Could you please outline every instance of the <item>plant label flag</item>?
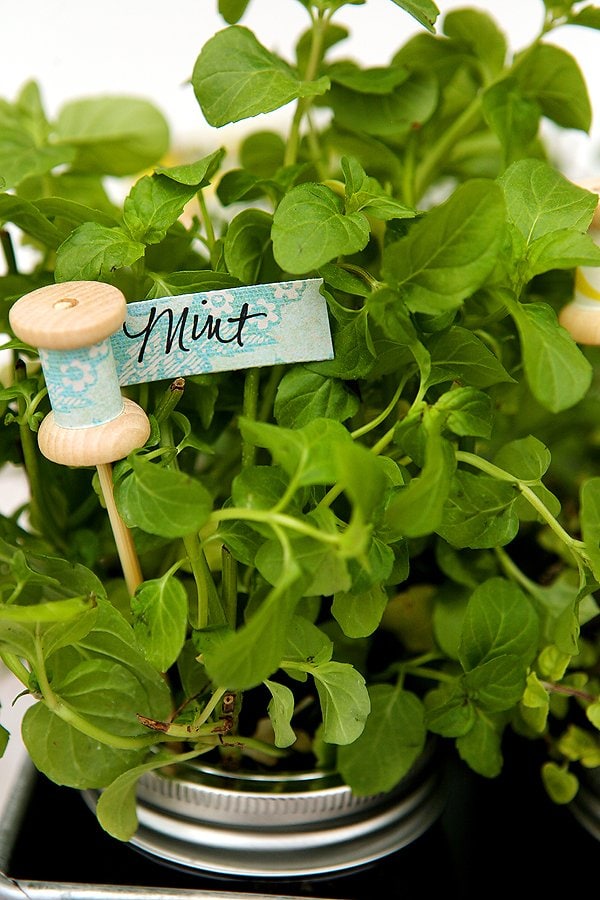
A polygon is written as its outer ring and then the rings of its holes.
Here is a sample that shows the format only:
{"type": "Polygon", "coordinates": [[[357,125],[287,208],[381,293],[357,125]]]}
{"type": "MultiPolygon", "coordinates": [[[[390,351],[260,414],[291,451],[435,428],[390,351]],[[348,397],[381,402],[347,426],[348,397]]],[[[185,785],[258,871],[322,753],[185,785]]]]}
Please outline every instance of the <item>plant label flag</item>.
{"type": "Polygon", "coordinates": [[[289,363],[333,359],[333,350],[326,302],[320,290],[323,281],[319,278],[209,291],[128,303],[126,319],[121,329],[111,337],[119,381],[123,385],[174,378],[188,375],[289,363]]]}

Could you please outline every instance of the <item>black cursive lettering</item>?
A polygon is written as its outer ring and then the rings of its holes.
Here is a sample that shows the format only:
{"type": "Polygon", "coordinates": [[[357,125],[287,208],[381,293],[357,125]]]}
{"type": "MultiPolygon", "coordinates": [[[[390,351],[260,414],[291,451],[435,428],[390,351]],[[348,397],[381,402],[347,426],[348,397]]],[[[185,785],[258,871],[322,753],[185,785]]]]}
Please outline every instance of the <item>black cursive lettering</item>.
{"type": "Polygon", "coordinates": [[[249,303],[243,302],[239,315],[226,318],[226,324],[237,326],[230,336],[222,335],[223,320],[208,313],[203,322],[201,315],[194,313],[191,320],[191,329],[187,330],[190,307],[184,306],[176,322],[173,311],[169,306],[158,314],[156,306],[150,308],[146,325],[139,332],[131,333],[124,322],[123,333],[132,340],[142,339],[137,359],[138,363],[143,362],[150,337],[161,319],[165,316],[167,322],[164,346],[164,355],[170,354],[176,342],[179,351],[190,352],[189,342],[199,341],[203,336],[207,340],[214,339],[222,344],[237,343],[240,348],[244,346],[243,333],[246,323],[253,318],[266,317],[267,313],[249,313],[249,303]]]}

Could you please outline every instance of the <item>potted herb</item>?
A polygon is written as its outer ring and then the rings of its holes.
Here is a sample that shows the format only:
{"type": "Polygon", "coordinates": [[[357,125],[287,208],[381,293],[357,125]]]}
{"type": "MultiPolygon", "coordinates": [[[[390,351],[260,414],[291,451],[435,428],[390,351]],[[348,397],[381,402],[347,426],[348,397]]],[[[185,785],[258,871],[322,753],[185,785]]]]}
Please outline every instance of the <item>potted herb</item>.
{"type": "MultiPolygon", "coordinates": [[[[24,466],[32,495],[24,513],[1,520],[0,657],[38,702],[24,716],[23,737],[35,766],[58,784],[102,791],[97,810],[103,827],[123,840],[136,833],[135,787],[141,775],[199,757],[226,771],[335,771],[356,797],[390,792],[413,771],[433,736],[480,777],[493,778],[502,771],[506,732],[548,744],[542,778],[554,800],[569,803],[578,792],[577,772],[600,762],[596,588],[600,572],[600,481],[595,477],[597,404],[594,349],[579,346],[557,319],[573,296],[575,269],[600,265],[600,251],[588,231],[599,196],[563,177],[539,135],[542,121],[586,132],[592,115],[586,86],[575,59],[551,41],[558,25],[600,28],[600,12],[574,2],[540,2],[541,33],[517,55],[491,15],[473,7],[440,14],[431,0],[396,1],[399,18],[411,14],[421,28],[384,66],[369,69],[341,55],[346,31],[336,20],[341,0],[305,0],[307,31],[298,37],[295,61],[283,61],[241,23],[248,0],[220,0],[225,27],[206,43],[192,67],[191,82],[203,116],[215,129],[295,104],[288,134],[268,130],[268,119],[257,118],[234,155],[219,146],[200,159],[163,164],[168,147],[165,120],[151,104],[121,97],[69,102],[50,122],[35,83],[0,106],[0,212],[7,269],[1,284],[2,322],[15,365],[4,374],[2,461],[24,466]],[[97,282],[117,287],[129,301],[233,291],[248,285],[287,285],[320,278],[332,332],[333,358],[198,374],[131,385],[124,391],[149,417],[149,438],[113,469],[115,503],[135,545],[143,580],[132,590],[123,577],[102,489],[93,467],[57,465],[40,454],[35,434],[50,408],[36,349],[13,333],[8,313],[21,296],[52,283],[97,282]],[[107,191],[107,175],[127,178],[120,201],[107,191]]],[[[182,337],[172,322],[171,344],[182,337]]]]}

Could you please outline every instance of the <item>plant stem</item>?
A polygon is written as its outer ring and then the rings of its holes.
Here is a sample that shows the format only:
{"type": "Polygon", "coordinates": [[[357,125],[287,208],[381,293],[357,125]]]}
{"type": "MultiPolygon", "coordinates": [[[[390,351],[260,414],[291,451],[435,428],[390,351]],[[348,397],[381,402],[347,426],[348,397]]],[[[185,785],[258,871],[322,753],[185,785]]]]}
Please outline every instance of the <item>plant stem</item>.
{"type": "Polygon", "coordinates": [[[8,274],[13,275],[19,274],[11,234],[5,229],[0,227],[0,242],[5,260],[8,274]]]}
{"type": "Polygon", "coordinates": [[[199,206],[206,234],[206,244],[211,256],[216,242],[211,217],[208,211],[203,190],[200,190],[197,195],[199,206]]]}
{"type": "MultiPolygon", "coordinates": [[[[189,617],[191,626],[195,629],[201,629],[207,627],[209,620],[209,609],[218,609],[221,605],[216,587],[198,535],[194,532],[182,538],[196,587],[196,604],[194,609],[190,599],[189,617]]],[[[173,442],[171,424],[169,416],[182,396],[184,383],[183,379],[176,379],[171,385],[166,396],[164,396],[157,410],[161,416],[159,424],[162,446],[173,449],[173,442]]],[[[178,470],[178,462],[176,456],[167,464],[178,470]]]]}
{"type": "MultiPolygon", "coordinates": [[[[68,549],[60,528],[55,516],[52,504],[46,502],[42,476],[39,470],[39,453],[36,440],[26,419],[26,400],[20,396],[18,400],[19,424],[19,433],[25,471],[28,479],[30,501],[29,501],[32,523],[43,535],[47,537],[58,547],[66,553],[68,549]]],[[[26,366],[22,360],[18,359],[15,365],[15,381],[22,381],[27,377],[26,366]]]]}
{"type": "MultiPolygon", "coordinates": [[[[319,11],[316,18],[313,18],[313,22],[310,51],[304,75],[304,81],[309,82],[316,78],[323,51],[324,37],[329,18],[325,12],[319,11]]],[[[285,150],[283,164],[289,167],[297,162],[300,140],[300,133],[302,122],[313,102],[311,97],[305,97],[298,100],[291,126],[287,144],[285,150]]]]}
{"type": "Polygon", "coordinates": [[[585,547],[584,542],[573,538],[568,533],[559,523],[539,497],[535,493],[529,485],[539,483],[538,480],[522,480],[476,455],[465,451],[456,451],[457,461],[461,461],[479,469],[494,478],[514,484],[519,491],[557,536],[568,548],[587,559],[587,555],[582,552],[585,547]]]}
{"type": "Polygon", "coordinates": [[[237,561],[225,545],[221,547],[222,571],[222,604],[228,625],[234,630],[236,626],[237,614],[237,561]]]}
{"type": "Polygon", "coordinates": [[[28,687],[30,679],[30,672],[16,655],[8,652],[9,651],[0,651],[0,659],[5,665],[25,687],[28,687]]]}
{"type": "MultiPolygon", "coordinates": [[[[256,368],[251,368],[246,372],[244,384],[243,405],[243,416],[254,421],[257,419],[258,405],[258,398],[260,378],[260,369],[256,368]]],[[[242,453],[241,457],[242,467],[254,465],[256,457],[256,447],[248,441],[242,440],[242,453]]]]}
{"type": "Polygon", "coordinates": [[[478,95],[447,127],[438,140],[424,157],[421,163],[415,168],[413,204],[421,198],[436,174],[436,169],[448,155],[452,147],[460,137],[470,129],[480,115],[481,103],[480,97],[478,95]]]}
{"type": "Polygon", "coordinates": [[[280,526],[286,529],[297,532],[325,543],[338,544],[340,540],[339,535],[322,531],[292,516],[277,512],[272,509],[258,509],[230,507],[214,510],[208,521],[218,523],[218,521],[244,519],[248,521],[261,522],[273,526],[280,526]]]}

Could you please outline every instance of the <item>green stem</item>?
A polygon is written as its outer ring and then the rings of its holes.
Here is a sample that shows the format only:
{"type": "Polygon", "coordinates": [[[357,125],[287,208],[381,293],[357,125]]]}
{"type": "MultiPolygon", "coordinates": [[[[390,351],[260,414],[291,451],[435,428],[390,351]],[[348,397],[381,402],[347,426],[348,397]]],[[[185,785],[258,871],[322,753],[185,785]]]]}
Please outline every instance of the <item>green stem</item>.
{"type": "Polygon", "coordinates": [[[267,421],[270,416],[273,409],[274,401],[278,386],[284,373],[285,369],[284,365],[279,364],[270,368],[269,377],[261,393],[261,400],[258,411],[258,421],[267,421]]]}
{"type": "Polygon", "coordinates": [[[18,275],[19,273],[11,235],[6,229],[0,228],[0,242],[5,260],[8,274],[13,275],[18,275]]]}
{"type": "MultiPolygon", "coordinates": [[[[31,517],[33,525],[56,546],[61,548],[66,554],[68,547],[62,536],[52,505],[47,503],[43,486],[43,481],[39,468],[39,453],[36,439],[28,424],[26,413],[26,398],[18,397],[19,433],[25,471],[28,479],[31,517]]],[[[27,376],[25,363],[19,359],[15,366],[15,379],[19,381],[24,380],[27,376]]]]}
{"type": "MultiPolygon", "coordinates": [[[[199,538],[198,533],[193,532],[182,538],[196,587],[196,604],[194,609],[190,599],[189,617],[191,626],[195,629],[201,629],[207,627],[209,620],[209,611],[211,607],[216,610],[220,607],[220,602],[215,584],[199,538]]],[[[173,448],[173,442],[171,424],[167,410],[171,413],[183,392],[176,388],[164,401],[164,407],[161,413],[160,429],[161,443],[164,447],[173,448]]],[[[178,463],[176,455],[169,464],[173,469],[178,469],[178,463]]]]}
{"type": "Polygon", "coordinates": [[[222,602],[224,611],[228,625],[234,630],[237,622],[237,591],[238,587],[237,582],[237,561],[225,545],[222,545],[221,549],[222,569],[222,602]]]}
{"type": "MultiPolygon", "coordinates": [[[[313,18],[313,23],[310,50],[303,81],[310,82],[316,78],[323,53],[324,38],[329,19],[327,12],[319,11],[316,18],[313,18]]],[[[297,163],[300,141],[301,125],[313,102],[313,98],[308,97],[298,99],[283,159],[284,166],[289,166],[297,163]]]]}
{"type": "Polygon", "coordinates": [[[436,169],[447,157],[455,143],[472,128],[480,115],[481,105],[481,97],[477,96],[462,113],[453,120],[443,132],[436,143],[432,146],[416,168],[414,180],[414,203],[420,199],[436,175],[436,169]]]}
{"type": "Polygon", "coordinates": [[[242,519],[248,521],[260,522],[274,527],[278,526],[313,538],[324,543],[337,544],[341,541],[338,534],[325,532],[309,525],[298,519],[282,513],[274,512],[272,508],[267,510],[230,507],[213,511],[208,521],[216,523],[221,521],[242,519]]]}
{"type": "Polygon", "coordinates": [[[543,502],[535,493],[529,484],[538,484],[539,480],[522,480],[476,455],[465,451],[456,451],[456,457],[457,461],[466,463],[482,471],[496,479],[512,483],[552,530],[567,547],[581,556],[587,559],[586,555],[582,552],[585,548],[584,542],[573,538],[568,533],[559,523],[543,502]]]}
{"type": "MultiPolygon", "coordinates": [[[[256,368],[250,368],[246,373],[244,384],[243,407],[243,416],[256,422],[258,410],[258,400],[260,377],[260,369],[256,368]]],[[[256,447],[246,440],[242,440],[242,452],[241,457],[242,467],[254,465],[256,458],[256,447]]]]}
{"type": "Polygon", "coordinates": [[[176,378],[169,386],[162,396],[156,407],[154,415],[159,426],[164,423],[175,409],[182,397],[185,386],[185,380],[182,378],[176,378]]]}
{"type": "Polygon", "coordinates": [[[384,421],[391,413],[394,409],[401,395],[406,382],[406,377],[404,377],[398,386],[391,400],[385,408],[372,420],[361,427],[353,431],[351,435],[353,439],[357,439],[375,428],[384,421]]]}
{"type": "Polygon", "coordinates": [[[28,687],[30,680],[30,672],[16,655],[5,651],[0,651],[0,659],[5,665],[25,687],[28,687]]]}
{"type": "Polygon", "coordinates": [[[198,201],[204,227],[206,234],[206,245],[211,255],[214,249],[216,242],[212,221],[206,203],[204,193],[201,189],[197,194],[198,201]]]}
{"type": "Polygon", "coordinates": [[[112,734],[98,727],[56,698],[55,703],[51,708],[53,713],[57,715],[60,719],[87,736],[96,741],[116,749],[129,750],[141,749],[156,744],[158,740],[169,740],[168,736],[155,734],[135,736],[121,736],[112,734]]]}

